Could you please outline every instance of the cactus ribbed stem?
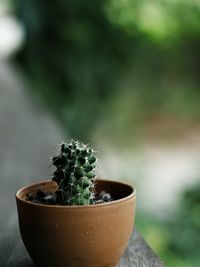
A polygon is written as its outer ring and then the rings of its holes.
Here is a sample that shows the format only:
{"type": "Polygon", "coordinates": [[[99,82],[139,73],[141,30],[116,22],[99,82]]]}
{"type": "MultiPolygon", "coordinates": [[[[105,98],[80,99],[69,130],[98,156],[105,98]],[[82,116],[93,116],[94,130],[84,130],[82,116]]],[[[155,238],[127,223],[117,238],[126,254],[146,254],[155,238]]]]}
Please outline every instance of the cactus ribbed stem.
{"type": "Polygon", "coordinates": [[[60,147],[60,153],[56,156],[52,158],[52,162],[56,169],[53,175],[53,180],[58,184],[58,188],[56,202],[57,204],[66,205],[86,205],[92,203],[93,196],[94,180],[95,176],[96,178],[95,169],[96,165],[95,164],[97,160],[94,154],[94,150],[83,144],[78,141],[71,140],[69,143],[63,142],[60,147]]]}

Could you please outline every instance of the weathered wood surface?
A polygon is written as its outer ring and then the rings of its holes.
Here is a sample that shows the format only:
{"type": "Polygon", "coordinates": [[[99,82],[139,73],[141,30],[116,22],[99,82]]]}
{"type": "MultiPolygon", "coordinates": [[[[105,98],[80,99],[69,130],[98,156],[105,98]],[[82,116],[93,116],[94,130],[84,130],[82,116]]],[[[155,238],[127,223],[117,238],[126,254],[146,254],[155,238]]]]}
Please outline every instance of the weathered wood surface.
{"type": "MultiPolygon", "coordinates": [[[[15,199],[14,194],[20,187],[49,176],[48,169],[48,157],[54,153],[56,143],[62,142],[62,131],[57,123],[48,114],[32,101],[23,88],[24,86],[12,70],[9,65],[0,64],[0,174],[0,267],[34,267],[34,266],[25,249],[20,238],[17,219],[15,199]]],[[[135,231],[130,242],[129,246],[119,264],[118,267],[159,267],[164,266],[138,233],[135,231]]]]}
{"type": "Polygon", "coordinates": [[[135,230],[133,234],[129,243],[129,245],[126,251],[117,267],[166,267],[166,266],[158,257],[152,250],[148,245],[140,234],[135,230]]]}

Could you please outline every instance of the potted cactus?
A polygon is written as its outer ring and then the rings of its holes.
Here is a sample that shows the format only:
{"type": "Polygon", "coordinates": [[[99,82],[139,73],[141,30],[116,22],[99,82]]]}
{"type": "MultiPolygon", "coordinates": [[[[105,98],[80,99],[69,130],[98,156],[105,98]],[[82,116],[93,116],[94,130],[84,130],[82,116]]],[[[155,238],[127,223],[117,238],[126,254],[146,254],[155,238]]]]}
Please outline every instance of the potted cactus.
{"type": "Polygon", "coordinates": [[[97,179],[95,170],[97,161],[95,151],[86,145],[77,141],[72,140],[68,143],[64,142],[60,145],[60,153],[52,158],[52,164],[56,167],[52,179],[41,182],[22,188],[16,193],[16,197],[20,230],[24,244],[31,257],[37,266],[62,267],[66,266],[73,267],[114,267],[122,256],[125,250],[133,228],[135,211],[136,192],[131,186],[124,183],[108,180],[97,179]]]}

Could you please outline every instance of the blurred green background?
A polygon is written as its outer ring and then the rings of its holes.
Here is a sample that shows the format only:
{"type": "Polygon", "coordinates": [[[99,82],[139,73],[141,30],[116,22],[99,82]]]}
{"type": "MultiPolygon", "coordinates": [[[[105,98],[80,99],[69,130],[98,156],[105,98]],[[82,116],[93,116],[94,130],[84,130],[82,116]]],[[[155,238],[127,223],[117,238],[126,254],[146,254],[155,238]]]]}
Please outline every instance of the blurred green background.
{"type": "MultiPolygon", "coordinates": [[[[105,169],[102,174],[114,176],[136,183],[139,195],[136,225],[150,245],[168,266],[197,267],[200,261],[199,249],[200,243],[200,180],[198,174],[200,147],[199,135],[200,105],[200,0],[117,0],[97,1],[82,0],[69,1],[59,0],[50,2],[46,0],[13,0],[9,2],[10,11],[20,22],[25,35],[23,44],[12,59],[22,70],[30,86],[29,93],[43,105],[57,118],[68,138],[80,139],[91,143],[102,150],[101,154],[106,154],[107,159],[103,159],[105,169]],[[162,154],[166,155],[164,147],[175,153],[173,148],[177,146],[180,152],[184,147],[186,156],[191,152],[190,148],[194,147],[197,170],[193,179],[194,172],[187,172],[187,185],[182,187],[184,176],[176,182],[176,187],[181,189],[171,193],[176,179],[168,180],[168,176],[163,178],[163,187],[159,188],[163,173],[172,168],[171,162],[161,170],[149,188],[151,195],[140,197],[140,193],[147,184],[147,175],[142,170],[147,169],[144,153],[148,147],[161,147],[162,154]],[[173,198],[177,194],[175,200],[159,208],[155,204],[152,210],[139,202],[149,202],[149,196],[157,197],[155,203],[165,198],[173,198]],[[164,186],[168,191],[164,197],[162,190],[164,186]],[[122,167],[116,167],[118,163],[122,167]]],[[[154,161],[159,165],[160,156],[156,154],[154,161]]],[[[179,161],[178,165],[183,166],[185,161],[179,161]]],[[[174,163],[180,157],[175,155],[174,163]]],[[[162,163],[167,161],[161,155],[162,163]]],[[[187,157],[183,159],[188,163],[187,157]]]]}

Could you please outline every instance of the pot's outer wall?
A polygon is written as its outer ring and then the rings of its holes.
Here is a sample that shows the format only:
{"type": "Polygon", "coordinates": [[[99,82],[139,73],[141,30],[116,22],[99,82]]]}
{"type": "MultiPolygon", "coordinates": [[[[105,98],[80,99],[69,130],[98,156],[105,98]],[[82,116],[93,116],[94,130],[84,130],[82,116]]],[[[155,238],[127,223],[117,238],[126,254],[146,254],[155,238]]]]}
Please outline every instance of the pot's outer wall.
{"type": "MultiPolygon", "coordinates": [[[[135,213],[136,198],[134,194],[129,197],[103,205],[99,204],[85,207],[70,207],[66,206],[60,207],[55,206],[37,205],[24,201],[17,197],[17,202],[20,230],[23,241],[30,255],[37,266],[60,267],[112,267],[116,265],[126,248],[133,228],[135,213]]],[[[103,183],[109,183],[110,187],[112,182],[104,180],[100,182],[103,187],[103,183]]],[[[120,188],[124,187],[124,191],[127,191],[126,185],[120,183],[120,188]]],[[[112,190],[114,190],[115,181],[112,185],[112,190]]]]}

